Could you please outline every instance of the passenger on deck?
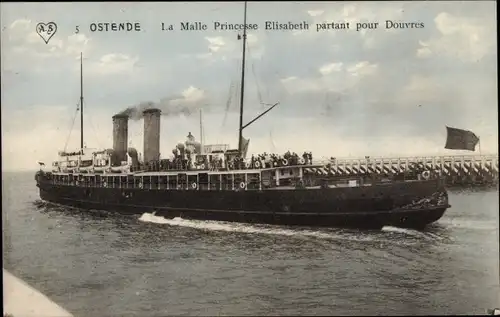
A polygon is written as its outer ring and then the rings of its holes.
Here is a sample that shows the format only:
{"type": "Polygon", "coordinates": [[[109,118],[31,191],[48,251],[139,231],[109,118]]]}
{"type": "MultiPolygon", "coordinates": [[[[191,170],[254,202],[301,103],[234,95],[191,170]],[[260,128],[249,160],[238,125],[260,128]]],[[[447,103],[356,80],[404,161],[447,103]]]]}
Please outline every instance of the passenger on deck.
{"type": "Polygon", "coordinates": [[[237,170],[240,169],[240,163],[239,156],[235,156],[232,161],[233,161],[233,169],[237,170]]]}
{"type": "Polygon", "coordinates": [[[216,171],[217,165],[217,158],[215,157],[214,156],[209,164],[210,171],[216,171]]]}
{"type": "Polygon", "coordinates": [[[245,162],[243,158],[244,157],[238,157],[238,169],[245,169],[245,162]]]}
{"type": "Polygon", "coordinates": [[[264,154],[265,158],[265,167],[270,167],[268,168],[272,167],[272,163],[270,155],[267,155],[266,153],[264,154]]]}
{"type": "Polygon", "coordinates": [[[220,171],[218,170],[223,168],[223,163],[224,163],[222,158],[219,157],[217,160],[216,167],[216,171],[220,171]]]}
{"type": "Polygon", "coordinates": [[[271,154],[270,157],[269,162],[270,166],[268,167],[272,167],[275,166],[278,161],[279,161],[279,157],[275,154],[271,154]]]}
{"type": "Polygon", "coordinates": [[[309,165],[309,157],[307,152],[304,152],[302,156],[304,160],[306,165],[309,165]]]}
{"type": "Polygon", "coordinates": [[[212,160],[209,165],[210,167],[210,171],[218,171],[218,169],[219,159],[217,157],[213,157],[212,160]]]}

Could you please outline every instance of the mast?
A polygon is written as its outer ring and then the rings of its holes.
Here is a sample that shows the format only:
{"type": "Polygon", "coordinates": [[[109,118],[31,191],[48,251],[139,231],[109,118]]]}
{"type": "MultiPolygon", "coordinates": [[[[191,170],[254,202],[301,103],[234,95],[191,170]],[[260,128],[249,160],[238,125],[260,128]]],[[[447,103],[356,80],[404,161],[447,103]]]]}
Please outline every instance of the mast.
{"type": "Polygon", "coordinates": [[[81,152],[83,155],[84,141],[84,137],[83,118],[83,106],[84,108],[83,99],[83,53],[81,53],[81,58],[80,63],[81,61],[80,69],[81,73],[80,80],[80,88],[81,92],[80,101],[80,111],[81,131],[81,138],[80,142],[81,152]]]}
{"type": "Polygon", "coordinates": [[[246,49],[246,31],[247,9],[247,1],[245,1],[244,8],[244,27],[242,41],[243,39],[242,66],[241,82],[240,103],[240,110],[239,127],[239,131],[238,150],[241,157],[242,152],[242,146],[243,116],[244,94],[245,65],[246,49]]]}

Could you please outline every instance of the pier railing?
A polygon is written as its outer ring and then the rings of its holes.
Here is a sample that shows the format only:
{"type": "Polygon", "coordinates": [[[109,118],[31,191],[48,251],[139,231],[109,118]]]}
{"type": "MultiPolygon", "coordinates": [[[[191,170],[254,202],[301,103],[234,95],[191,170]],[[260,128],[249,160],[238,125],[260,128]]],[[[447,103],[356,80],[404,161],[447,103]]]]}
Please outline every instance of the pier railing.
{"type": "Polygon", "coordinates": [[[395,162],[399,161],[403,162],[407,161],[412,162],[436,162],[445,161],[443,162],[462,161],[468,162],[475,161],[498,161],[499,156],[492,154],[488,154],[486,155],[475,155],[431,156],[409,156],[387,157],[376,157],[368,156],[356,158],[350,157],[333,157],[333,159],[324,157],[314,160],[313,164],[327,164],[333,161],[340,164],[360,161],[365,162],[382,162],[395,162]]]}
{"type": "Polygon", "coordinates": [[[404,157],[385,158],[381,157],[349,158],[336,158],[319,160],[313,163],[323,165],[323,167],[313,167],[305,169],[305,173],[311,173],[328,176],[351,176],[367,174],[376,174],[390,176],[409,172],[420,173],[424,171],[429,171],[434,176],[445,177],[450,184],[474,183],[498,183],[499,165],[498,155],[462,155],[460,156],[426,156],[404,157]]]}

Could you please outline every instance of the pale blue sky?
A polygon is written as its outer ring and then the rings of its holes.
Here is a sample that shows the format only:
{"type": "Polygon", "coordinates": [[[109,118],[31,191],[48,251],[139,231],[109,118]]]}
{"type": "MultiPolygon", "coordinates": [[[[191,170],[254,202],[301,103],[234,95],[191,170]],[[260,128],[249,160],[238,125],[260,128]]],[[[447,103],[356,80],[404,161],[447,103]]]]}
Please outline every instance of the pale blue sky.
{"type": "MultiPolygon", "coordinates": [[[[279,106],[244,132],[251,139],[249,152],[294,150],[298,152],[309,150],[320,156],[333,156],[457,154],[462,152],[445,150],[445,125],[470,129],[480,136],[482,152],[496,153],[498,141],[497,116],[496,35],[495,2],[306,2],[248,3],[248,22],[260,24],[260,30],[249,32],[246,90],[245,122],[267,107],[261,104],[280,102],[279,106]],[[380,22],[381,28],[365,32],[345,31],[316,32],[315,22],[380,22]],[[312,28],[308,32],[264,31],[263,26],[266,20],[309,22],[312,28]],[[387,30],[382,26],[387,19],[408,22],[424,22],[424,29],[387,30]]],[[[88,147],[111,147],[111,116],[124,108],[144,102],[170,98],[193,109],[203,106],[205,135],[207,143],[224,142],[237,146],[239,75],[241,65],[241,44],[235,31],[212,31],[212,21],[243,23],[243,3],[237,2],[208,3],[1,3],[2,38],[2,153],[4,169],[27,169],[35,167],[37,159],[51,161],[64,148],[79,95],[79,53],[83,50],[86,111],[86,142],[88,147]],[[141,22],[142,33],[89,32],[90,22],[141,22]],[[209,30],[197,32],[161,32],[161,21],[179,28],[179,22],[200,21],[209,23],[209,30]],[[35,33],[35,25],[40,21],[58,23],[58,31],[47,45],[35,33]],[[230,112],[223,126],[224,110],[231,93],[230,112]],[[81,33],[73,34],[78,24],[81,33]],[[230,94],[231,83],[235,86],[230,94]]],[[[165,156],[190,131],[199,138],[199,120],[198,115],[189,117],[163,117],[161,147],[165,156]]],[[[130,122],[130,144],[142,152],[142,122],[130,122]]],[[[69,140],[69,148],[79,145],[78,123],[69,140]]]]}

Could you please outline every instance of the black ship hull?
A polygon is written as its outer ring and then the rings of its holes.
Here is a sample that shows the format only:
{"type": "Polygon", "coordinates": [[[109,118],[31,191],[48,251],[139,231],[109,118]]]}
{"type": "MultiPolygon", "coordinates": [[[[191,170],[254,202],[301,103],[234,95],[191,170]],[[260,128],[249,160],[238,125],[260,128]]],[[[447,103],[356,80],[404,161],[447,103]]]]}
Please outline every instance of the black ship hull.
{"type": "Polygon", "coordinates": [[[54,185],[43,177],[36,178],[42,200],[83,209],[93,209],[140,215],[147,212],[171,219],[177,217],[185,219],[208,220],[251,223],[304,226],[370,228],[380,228],[384,226],[394,226],[420,229],[442,217],[448,206],[448,197],[441,180],[394,182],[369,186],[303,189],[244,190],[240,191],[218,190],[176,190],[158,189],[83,187],[72,185],[54,185]]]}

